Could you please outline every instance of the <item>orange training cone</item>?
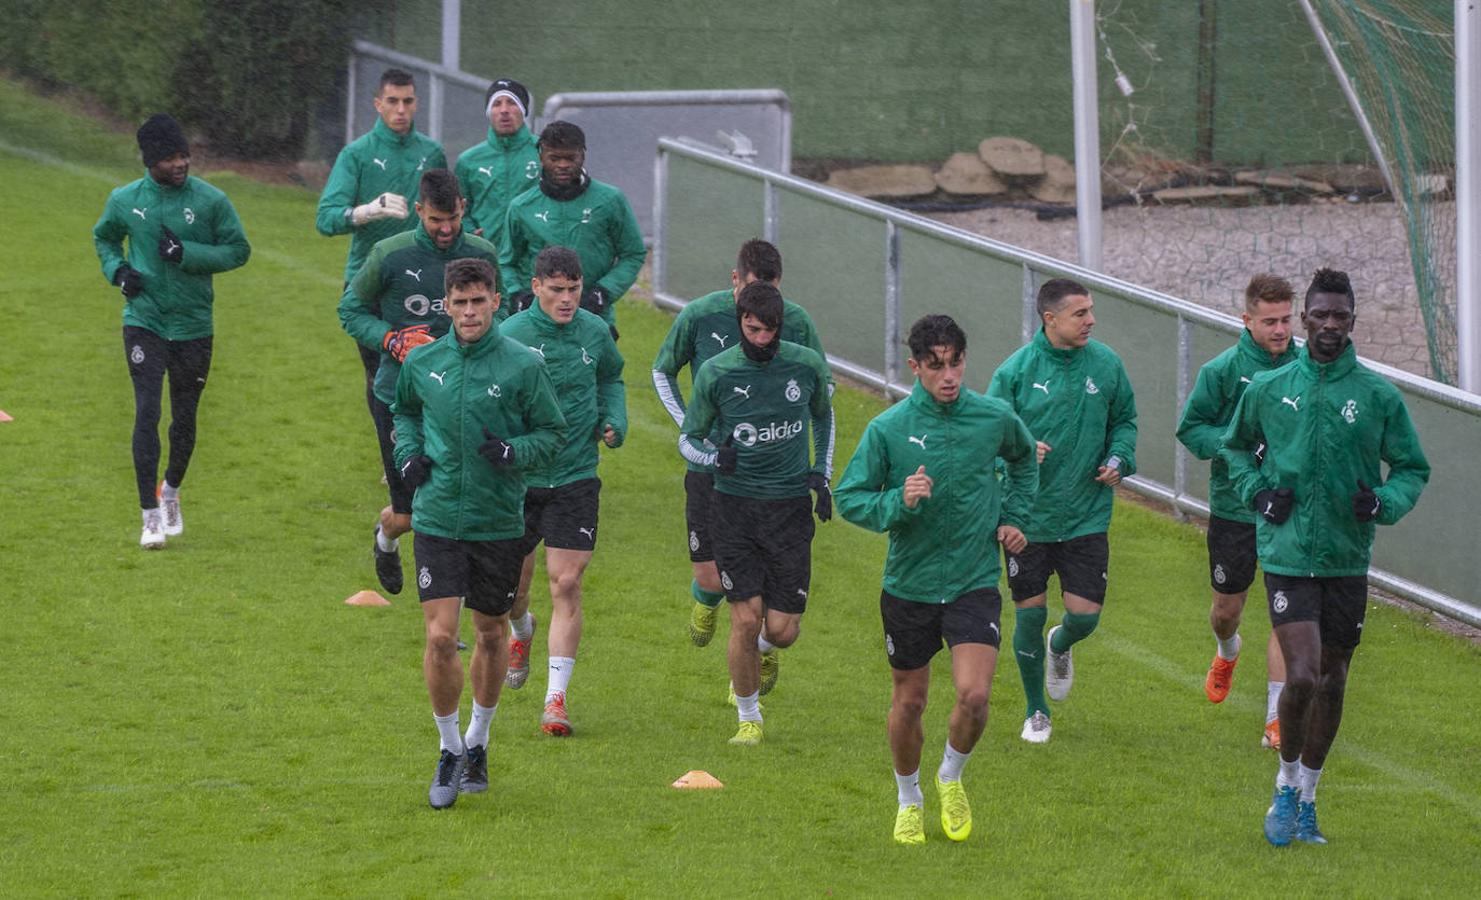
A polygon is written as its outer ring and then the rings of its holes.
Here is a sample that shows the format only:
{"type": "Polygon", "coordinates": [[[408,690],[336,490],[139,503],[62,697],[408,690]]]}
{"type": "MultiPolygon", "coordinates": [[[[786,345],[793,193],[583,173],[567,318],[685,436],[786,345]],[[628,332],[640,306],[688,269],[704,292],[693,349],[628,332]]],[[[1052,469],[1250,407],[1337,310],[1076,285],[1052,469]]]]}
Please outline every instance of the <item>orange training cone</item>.
{"type": "Polygon", "coordinates": [[[0,410],[0,422],[6,422],[13,421],[12,417],[2,410],[0,410]]]}
{"type": "Polygon", "coordinates": [[[364,590],[354,594],[346,599],[343,603],[354,606],[386,607],[391,605],[390,601],[375,591],[364,590]]]}
{"type": "Polygon", "coordinates": [[[691,770],[672,783],[672,787],[680,789],[714,789],[723,788],[723,783],[707,772],[702,770],[691,770]]]}

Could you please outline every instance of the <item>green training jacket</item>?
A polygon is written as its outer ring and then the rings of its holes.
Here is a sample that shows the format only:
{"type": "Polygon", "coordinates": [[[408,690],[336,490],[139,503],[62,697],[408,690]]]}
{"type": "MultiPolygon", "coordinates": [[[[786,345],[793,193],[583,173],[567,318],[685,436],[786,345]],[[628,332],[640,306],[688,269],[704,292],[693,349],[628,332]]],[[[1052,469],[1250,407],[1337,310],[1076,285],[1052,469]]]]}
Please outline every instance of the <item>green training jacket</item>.
{"type": "Polygon", "coordinates": [[[1290,517],[1278,526],[1256,516],[1257,555],[1265,571],[1298,578],[1366,575],[1376,524],[1394,524],[1413,508],[1431,472],[1398,388],[1358,362],[1351,342],[1333,362],[1319,363],[1302,347],[1294,364],[1253,376],[1224,435],[1221,453],[1238,496],[1252,510],[1256,493],[1269,488],[1291,487],[1295,503],[1290,517]],[[1375,490],[1382,503],[1376,523],[1356,520],[1352,500],[1360,480],[1375,490]],[[1267,445],[1263,466],[1256,468],[1252,450],[1262,439],[1267,445]],[[1390,466],[1387,481],[1383,480],[1380,462],[1390,466]]]}
{"type": "MultiPolygon", "coordinates": [[[[448,331],[452,322],[445,306],[444,271],[449,260],[480,257],[497,267],[497,252],[487,241],[464,231],[448,250],[440,250],[431,236],[419,224],[415,230],[399,233],[376,244],[342,296],[338,310],[342,328],[362,345],[382,353],[373,388],[376,397],[389,405],[394,398],[400,364],[381,346],[387,332],[418,324],[427,324],[432,335],[439,337],[448,331]]],[[[503,304],[495,312],[496,321],[507,317],[503,304]]]]}
{"type": "Polygon", "coordinates": [[[1235,344],[1211,360],[1200,369],[1193,392],[1189,396],[1177,430],[1178,440],[1200,460],[1211,460],[1209,483],[1209,501],[1212,516],[1251,524],[1255,517],[1249,505],[1240,499],[1229,480],[1227,466],[1219,454],[1224,432],[1233,416],[1235,406],[1256,373],[1283,366],[1296,358],[1296,347],[1292,343],[1281,356],[1274,358],[1256,342],[1249,330],[1245,329],[1235,344]]]}
{"type": "Polygon", "coordinates": [[[412,525],[416,531],[456,540],[507,540],[524,534],[523,501],[525,492],[524,471],[550,463],[568,431],[544,363],[523,344],[500,334],[500,324],[495,322],[480,341],[463,346],[451,332],[432,344],[413,349],[399,375],[393,412],[396,432],[395,459],[398,467],[415,455],[424,454],[433,460],[429,478],[414,494],[412,525]],[[513,445],[516,465],[496,468],[477,452],[485,428],[513,445]]]}
{"type": "Polygon", "coordinates": [[[378,118],[371,130],[344,147],[338,155],[317,206],[316,227],[320,234],[330,236],[352,233],[344,280],[350,282],[376,243],[400,232],[415,228],[420,224],[413,207],[417,199],[421,175],[427,170],[448,167],[441,145],[412,128],[406,135],[398,135],[378,118]],[[358,227],[351,225],[349,214],[354,207],[369,202],[387,191],[405,197],[410,211],[406,219],[379,219],[358,227]]]}
{"type": "Polygon", "coordinates": [[[111,192],[92,235],[104,278],[111,284],[118,268],[126,262],[143,276],[143,292],[124,303],[123,324],[145,328],[168,340],[183,341],[213,335],[213,274],[243,266],[250,256],[250,247],[235,209],[221,190],[191,175],[181,187],[161,185],[148,175],[111,192]],[[167,263],[158,256],[158,242],[166,226],[185,244],[181,263],[167,263]],[[127,255],[122,243],[128,239],[127,255]]]}
{"type": "Polygon", "coordinates": [[[515,197],[509,204],[506,222],[506,240],[499,247],[503,278],[513,291],[530,290],[536,254],[546,246],[561,245],[577,251],[582,264],[584,289],[602,288],[610,301],[602,316],[611,325],[615,320],[615,303],[632,287],[647,255],[638,221],[625,196],[615,187],[592,179],[581,195],[567,202],[548,198],[538,186],[515,197]]]}
{"type": "Polygon", "coordinates": [[[1038,481],[1034,438],[1006,402],[964,389],[956,401],[942,405],[917,381],[910,396],[871,420],[833,496],[842,517],[868,530],[890,534],[883,580],[883,590],[908,601],[939,604],[952,602],[970,591],[997,586],[1001,572],[996,530],[1001,524],[1024,528],[1038,481]],[[933,480],[932,493],[912,509],[903,504],[903,481],[922,467],[933,480]],[[989,461],[996,457],[1007,462],[1005,483],[1001,486],[989,461]]]}
{"type": "Polygon", "coordinates": [[[1041,328],[1031,341],[1004,361],[993,375],[988,393],[1009,402],[1036,440],[1052,447],[1039,468],[1039,488],[1023,533],[1034,543],[1052,543],[1108,531],[1113,505],[1113,489],[1094,480],[1099,467],[1112,455],[1119,457],[1122,477],[1135,474],[1136,412],[1132,387],[1119,357],[1108,346],[1092,339],[1083,349],[1054,349],[1041,328]]]}
{"type": "Polygon", "coordinates": [[[717,432],[731,437],[738,452],[737,470],[730,474],[714,473],[715,489],[722,493],[766,500],[807,496],[809,474],[816,472],[831,479],[834,437],[828,366],[812,349],[782,341],[774,358],[762,364],[747,358],[739,346],[733,346],[708,361],[698,372],[678,442],[683,458],[713,471],[718,451],[705,447],[705,439],[717,432]],[[807,436],[811,427],[814,461],[809,463],[807,436]]]}
{"type": "Polygon", "coordinates": [[[551,488],[596,476],[602,430],[609,424],[615,431],[619,448],[628,431],[623,376],[624,361],[606,323],[595,314],[579,308],[571,322],[563,325],[552,320],[537,303],[510,318],[500,327],[504,335],[525,344],[542,359],[550,376],[568,429],[566,439],[549,464],[525,470],[525,480],[527,487],[551,488]]]}
{"type": "MultiPolygon", "coordinates": [[[[735,299],[731,289],[723,289],[693,300],[679,312],[653,364],[652,379],[660,398],[676,425],[682,427],[685,414],[685,405],[677,376],[686,365],[690,367],[691,379],[707,360],[740,340],[740,330],[735,311],[735,299]]],[[[801,305],[784,300],[781,339],[808,347],[826,360],[826,356],[811,317],[801,305]]],[[[708,467],[685,461],[690,471],[708,471],[708,467]]]]}
{"type": "MultiPolygon", "coordinates": [[[[497,246],[502,245],[508,206],[513,198],[538,183],[541,172],[536,140],[527,127],[523,125],[513,135],[498,136],[491,127],[488,131],[486,141],[470,148],[458,157],[455,171],[469,204],[464,219],[464,228],[470,232],[483,229],[482,236],[497,246]]],[[[521,289],[529,289],[527,281],[521,289]]]]}

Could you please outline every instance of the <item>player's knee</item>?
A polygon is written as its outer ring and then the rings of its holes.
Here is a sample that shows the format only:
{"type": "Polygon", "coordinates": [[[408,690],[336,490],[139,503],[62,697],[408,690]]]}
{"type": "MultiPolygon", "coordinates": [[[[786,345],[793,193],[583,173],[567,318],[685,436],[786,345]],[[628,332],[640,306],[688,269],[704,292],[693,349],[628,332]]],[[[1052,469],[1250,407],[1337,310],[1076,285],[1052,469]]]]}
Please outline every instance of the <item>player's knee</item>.
{"type": "Polygon", "coordinates": [[[958,691],[957,704],[962,711],[976,721],[984,721],[987,717],[988,713],[990,690],[985,686],[973,686],[958,691]]]}
{"type": "Polygon", "coordinates": [[[774,628],[768,622],[766,637],[771,644],[779,648],[785,648],[791,646],[798,638],[800,634],[800,621],[795,621],[774,628]]]}
{"type": "Polygon", "coordinates": [[[427,639],[427,653],[431,656],[439,659],[456,658],[457,652],[457,639],[455,633],[438,631],[429,633],[427,639]]]}
{"type": "Polygon", "coordinates": [[[577,571],[566,571],[553,574],[550,580],[550,584],[552,591],[552,597],[559,596],[566,602],[579,604],[580,598],[581,573],[577,571]]]}
{"type": "Polygon", "coordinates": [[[1314,667],[1303,664],[1293,665],[1288,659],[1287,663],[1286,680],[1282,689],[1282,697],[1288,695],[1304,704],[1314,695],[1319,683],[1319,677],[1314,667]]]}
{"type": "Polygon", "coordinates": [[[896,714],[912,721],[918,720],[922,717],[927,704],[927,699],[924,693],[912,690],[901,690],[897,689],[892,696],[892,706],[896,714]]]}

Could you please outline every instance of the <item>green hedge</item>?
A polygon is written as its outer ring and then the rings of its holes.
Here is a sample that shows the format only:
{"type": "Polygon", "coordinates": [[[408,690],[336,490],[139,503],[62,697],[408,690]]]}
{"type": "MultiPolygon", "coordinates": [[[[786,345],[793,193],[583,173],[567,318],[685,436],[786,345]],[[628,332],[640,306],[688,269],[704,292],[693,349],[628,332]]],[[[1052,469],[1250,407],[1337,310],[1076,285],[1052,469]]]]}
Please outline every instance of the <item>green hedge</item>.
{"type": "Polygon", "coordinates": [[[350,47],[349,17],[363,15],[379,0],[178,0],[166,4],[136,5],[107,0],[6,0],[9,21],[28,24],[0,33],[0,53],[11,70],[53,85],[73,87],[95,98],[120,117],[138,121],[157,111],[169,111],[181,119],[192,133],[205,137],[217,154],[247,158],[295,159],[302,150],[314,109],[335,90],[350,47]]]}

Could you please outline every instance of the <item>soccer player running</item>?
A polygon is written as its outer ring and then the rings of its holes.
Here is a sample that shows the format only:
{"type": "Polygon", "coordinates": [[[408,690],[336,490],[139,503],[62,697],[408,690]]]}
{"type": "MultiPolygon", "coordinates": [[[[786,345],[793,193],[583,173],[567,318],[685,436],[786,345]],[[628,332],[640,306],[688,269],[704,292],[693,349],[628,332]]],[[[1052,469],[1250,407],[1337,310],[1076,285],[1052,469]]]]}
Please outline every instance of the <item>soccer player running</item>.
{"type": "MultiPolygon", "coordinates": [[[[1229,693],[1242,642],[1238,630],[1249,587],[1254,578],[1256,565],[1255,515],[1233,490],[1225,463],[1218,455],[1224,432],[1245,389],[1257,373],[1285,365],[1297,357],[1292,343],[1293,289],[1287,280],[1268,273],[1253,276],[1245,290],[1244,330],[1236,344],[1200,368],[1194,390],[1188,398],[1177,432],[1178,439],[1199,459],[1211,460],[1209,483],[1210,516],[1206,539],[1213,596],[1209,619],[1217,643],[1216,652],[1205,679],[1204,690],[1209,701],[1220,704],[1229,693]]],[[[1284,680],[1284,667],[1277,640],[1272,632],[1267,647],[1267,709],[1261,745],[1278,749],[1280,740],[1277,704],[1284,680]]]]}
{"type": "Polygon", "coordinates": [[[1036,438],[1040,486],[1023,530],[1028,546],[1007,552],[1008,577],[1015,608],[1014,653],[1024,685],[1028,711],[1020,737],[1031,743],[1046,743],[1052,734],[1051,716],[1045,694],[1057,701],[1066,699],[1073,682],[1072,647],[1096,630],[1105,600],[1109,551],[1107,534],[1113,510],[1113,487],[1135,472],[1136,414],[1133,391],[1122,362],[1113,350],[1090,337],[1095,321],[1089,290],[1071,279],[1056,278],[1041,285],[1035,304],[1043,325],[1031,341],[1008,358],[992,376],[988,394],[1009,402],[1036,438]],[[1051,572],[1059,575],[1065,613],[1060,623],[1049,631],[1046,656],[1047,584],[1051,572]]]}
{"type": "Polygon", "coordinates": [[[498,245],[502,243],[508,205],[513,198],[536,184],[541,172],[535,138],[525,124],[532,101],[528,88],[513,79],[498,79],[490,84],[485,97],[485,115],[490,125],[485,142],[469,148],[458,157],[455,172],[469,198],[469,206],[464,227],[498,245]]]}
{"type": "Polygon", "coordinates": [[[1319,268],[1306,292],[1302,320],[1308,340],[1293,364],[1254,376],[1235,410],[1220,451],[1237,495],[1256,512],[1256,539],[1268,597],[1271,621],[1285,661],[1287,679],[1279,700],[1280,760],[1273,802],[1264,819],[1264,835],[1271,844],[1282,847],[1294,840],[1317,844],[1327,843],[1317,823],[1315,795],[1322,768],[1340,725],[1349,664],[1361,637],[1367,602],[1367,574],[1376,524],[1394,524],[1413,508],[1431,472],[1399,390],[1358,361],[1349,335],[1356,320],[1354,292],[1345,272],[1319,268]],[[1255,455],[1265,446],[1263,464],[1255,455]]]}
{"type": "Polygon", "coordinates": [[[573,248],[579,254],[585,276],[581,307],[602,316],[616,337],[615,303],[632,287],[647,255],[638,221],[627,199],[617,187],[589,178],[584,169],[586,145],[584,132],[575,124],[558,120],[543,128],[538,143],[541,171],[538,190],[528,190],[511,200],[508,210],[505,235],[499,246],[503,282],[521,288],[511,297],[511,312],[518,312],[534,300],[525,286],[532,283],[534,258],[545,246],[556,245],[573,248]]]}
{"type": "Polygon", "coordinates": [[[250,257],[250,247],[235,209],[221,190],[189,174],[191,149],[179,124],[169,115],[158,113],[138,128],[137,139],[147,175],[112,191],[92,234],[104,277],[124,296],[123,343],[135,400],[132,452],[142,519],[140,546],[147,550],[164,548],[167,537],[184,533],[179,495],[195,445],[198,405],[208,377],[213,348],[213,275],[242,266],[250,257]],[[168,461],[163,481],[157,483],[161,445],[158,431],[164,379],[168,374],[171,409],[168,461]]]}
{"type": "Polygon", "coordinates": [[[715,494],[711,514],[711,532],[722,586],[730,605],[731,620],[728,665],[740,723],[732,745],[757,746],[763,737],[759,695],[776,683],[780,661],[774,650],[792,645],[797,638],[809,591],[814,512],[824,523],[831,518],[832,410],[827,363],[815,351],[780,339],[785,304],[776,286],[758,281],[741,290],[735,302],[740,332],[740,341],[704,364],[696,378],[678,442],[685,460],[714,469],[715,494]],[[719,433],[725,436],[718,447],[708,447],[705,440],[719,433]],[[813,460],[810,465],[807,436],[811,428],[813,460]],[[809,491],[816,492],[816,502],[809,503],[809,491]]]}
{"type": "Polygon", "coordinates": [[[395,402],[396,460],[405,481],[415,493],[413,523],[416,533],[414,547],[426,637],[423,667],[440,741],[439,761],[429,791],[429,805],[438,809],[452,806],[460,793],[487,791],[488,739],[507,665],[507,617],[519,580],[523,551],[524,470],[548,464],[565,438],[566,428],[547,369],[524,344],[502,335],[494,314],[500,303],[495,268],[485,260],[473,258],[449,261],[444,276],[452,328],[445,336],[409,354],[397,377],[395,402]],[[471,609],[476,639],[468,674],[474,696],[467,734],[459,733],[459,706],[465,675],[455,645],[462,604],[471,609]]]}
{"type": "Polygon", "coordinates": [[[380,586],[396,595],[404,586],[398,539],[411,528],[412,490],[403,481],[394,457],[392,407],[400,365],[410,350],[446,334],[451,324],[444,297],[443,270],[450,260],[475,257],[496,265],[498,254],[491,244],[462,230],[462,216],[465,205],[457,179],[447,169],[432,169],[421,175],[415,211],[420,227],[394,235],[374,245],[339,303],[339,316],[344,330],[379,358],[371,404],[390,501],[379,513],[372,550],[380,586]]]}
{"type": "Polygon", "coordinates": [[[513,633],[505,683],[514,690],[522,687],[529,674],[529,653],[536,619],[529,611],[529,591],[538,543],[544,541],[552,608],[548,636],[548,685],[539,726],[551,736],[568,736],[573,732],[566,700],[582,629],[582,578],[596,547],[601,480],[597,477],[598,445],[620,447],[627,431],[623,360],[603,319],[579,307],[583,281],[579,256],[569,248],[550,245],[537,254],[532,289],[538,302],[505,321],[502,333],[527,345],[543,360],[554,385],[568,429],[565,441],[550,463],[525,469],[525,555],[519,586],[510,618],[513,633]]]}
{"type": "MultiPolygon", "coordinates": [[[[418,103],[412,74],[392,67],[381,74],[373,101],[378,118],[371,130],[340,150],[316,207],[316,229],[324,236],[352,235],[343,279],[347,288],[377,242],[417,226],[407,199],[416,193],[421,175],[429,169],[447,168],[447,160],[439,143],[417,131],[413,122],[418,103]]],[[[378,348],[357,344],[364,371],[366,402],[374,420],[376,414],[374,382],[381,358],[378,348]]]]}
{"type": "MultiPolygon", "coordinates": [[[[736,297],[744,287],[759,280],[779,288],[782,275],[782,257],[774,245],[755,238],[742,244],[731,277],[731,287],[707,294],[690,302],[679,312],[653,364],[652,379],[660,398],[676,425],[682,427],[686,409],[677,377],[687,365],[692,379],[706,361],[739,342],[740,329],[735,310],[736,297]]],[[[717,610],[723,595],[710,534],[710,509],[714,492],[712,468],[686,461],[685,490],[685,511],[693,578],[690,588],[693,599],[687,631],[693,644],[702,648],[712,641],[716,626],[717,610]]],[[[784,298],[781,339],[808,347],[826,360],[813,320],[802,307],[784,298]]],[[[708,449],[714,449],[713,435],[708,449]]]]}
{"type": "Polygon", "coordinates": [[[840,515],[860,526],[890,535],[880,605],[893,684],[888,730],[899,799],[893,838],[904,845],[925,842],[919,770],[923,743],[922,714],[927,702],[931,660],[944,643],[949,647],[956,700],[950,715],[948,736],[936,779],[943,830],[952,841],[966,840],[973,824],[962,778],[963,769],[986,726],[992,681],[1000,642],[999,541],[1014,552],[1027,543],[1022,531],[1038,479],[1035,442],[1025,425],[1005,402],[962,389],[967,337],[949,316],[931,315],[910,327],[908,364],[917,379],[910,396],[871,421],[841,479],[836,496],[840,515]],[[989,459],[1006,460],[1006,480],[1001,488],[989,459]]]}

